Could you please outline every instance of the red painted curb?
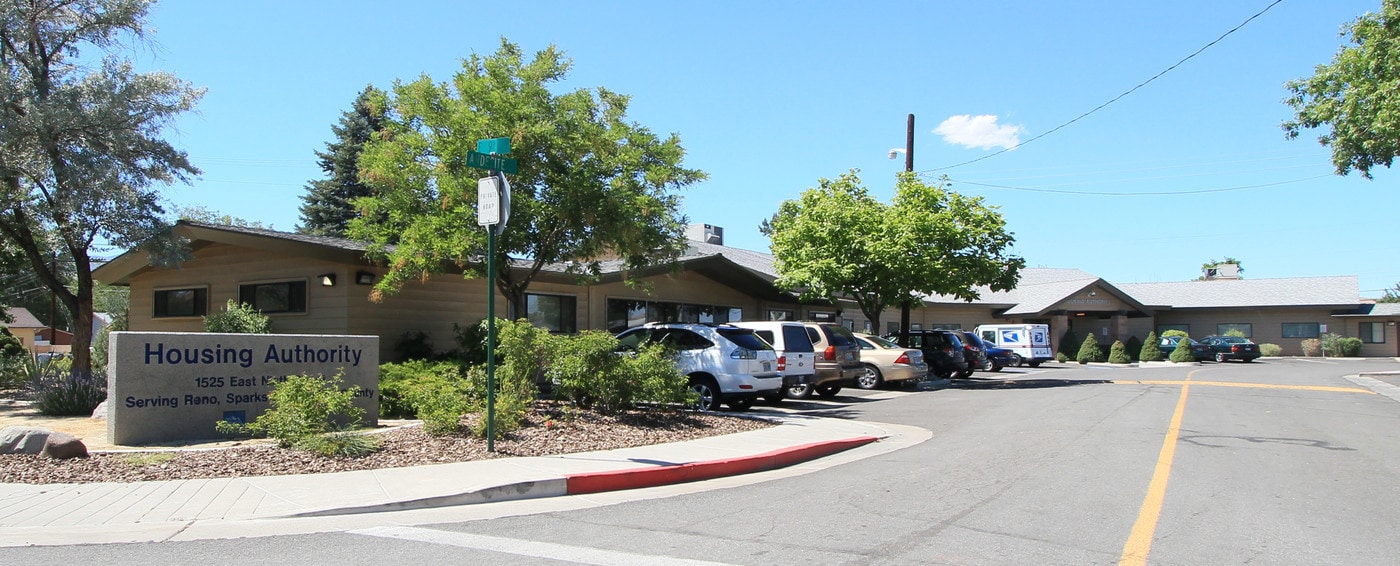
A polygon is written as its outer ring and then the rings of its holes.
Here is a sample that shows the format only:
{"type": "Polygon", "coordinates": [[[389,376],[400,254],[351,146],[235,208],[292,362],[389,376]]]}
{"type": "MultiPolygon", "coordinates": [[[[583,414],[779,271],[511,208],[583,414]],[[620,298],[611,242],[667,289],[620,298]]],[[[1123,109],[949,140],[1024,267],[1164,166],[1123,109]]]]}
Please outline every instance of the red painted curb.
{"type": "Polygon", "coordinates": [[[566,475],[567,494],[572,495],[632,489],[704,480],[733,475],[771,470],[822,457],[880,440],[872,435],[847,439],[819,442],[785,448],[757,455],[657,467],[566,475]]]}

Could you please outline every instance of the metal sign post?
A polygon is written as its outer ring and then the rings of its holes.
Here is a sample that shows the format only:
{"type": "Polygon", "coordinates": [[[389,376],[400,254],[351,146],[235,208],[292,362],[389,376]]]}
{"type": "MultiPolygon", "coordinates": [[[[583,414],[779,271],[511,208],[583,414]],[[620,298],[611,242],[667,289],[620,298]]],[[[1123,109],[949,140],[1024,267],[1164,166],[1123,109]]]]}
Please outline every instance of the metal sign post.
{"type": "Polygon", "coordinates": [[[494,452],[495,373],[495,355],[496,339],[494,302],[496,277],[495,245],[497,236],[504,228],[509,212],[509,186],[502,171],[516,172],[517,160],[499,157],[498,153],[510,153],[509,137],[478,140],[477,152],[468,152],[467,164],[474,168],[488,169],[490,176],[478,180],[478,225],[487,227],[488,236],[487,265],[488,286],[487,309],[488,334],[487,339],[487,452],[494,452]]]}

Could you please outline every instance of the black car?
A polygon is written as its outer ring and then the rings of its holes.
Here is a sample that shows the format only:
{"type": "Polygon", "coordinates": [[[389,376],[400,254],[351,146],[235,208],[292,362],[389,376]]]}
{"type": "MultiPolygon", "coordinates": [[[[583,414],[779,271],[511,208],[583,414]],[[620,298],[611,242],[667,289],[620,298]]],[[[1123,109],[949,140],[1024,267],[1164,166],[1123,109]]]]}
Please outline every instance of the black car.
{"type": "MultiPolygon", "coordinates": [[[[916,348],[922,351],[930,374],[942,379],[950,379],[955,376],[965,378],[971,375],[963,343],[960,337],[961,332],[946,330],[911,330],[908,332],[909,342],[908,347],[916,348]]],[[[898,335],[894,334],[886,337],[897,341],[898,335]]]]}
{"type": "Polygon", "coordinates": [[[1245,338],[1234,336],[1218,336],[1214,335],[1203,338],[1201,342],[1211,349],[1215,361],[1220,362],[1233,359],[1245,362],[1250,362],[1260,357],[1261,353],[1257,344],[1245,338]]]}
{"type": "Polygon", "coordinates": [[[1019,365],[1020,361],[1019,357],[1010,350],[1005,348],[988,347],[987,352],[987,357],[991,367],[988,371],[995,372],[999,372],[1005,367],[1019,365]]]}

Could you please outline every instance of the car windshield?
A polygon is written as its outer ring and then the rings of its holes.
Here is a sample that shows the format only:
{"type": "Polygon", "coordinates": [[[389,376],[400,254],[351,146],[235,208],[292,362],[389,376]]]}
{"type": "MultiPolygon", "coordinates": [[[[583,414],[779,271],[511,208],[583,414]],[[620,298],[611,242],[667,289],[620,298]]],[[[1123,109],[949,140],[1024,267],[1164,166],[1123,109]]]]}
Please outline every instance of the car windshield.
{"type": "Polygon", "coordinates": [[[717,333],[739,346],[745,348],[752,350],[773,350],[772,346],[756,335],[753,330],[744,328],[728,327],[716,329],[717,333]]]}

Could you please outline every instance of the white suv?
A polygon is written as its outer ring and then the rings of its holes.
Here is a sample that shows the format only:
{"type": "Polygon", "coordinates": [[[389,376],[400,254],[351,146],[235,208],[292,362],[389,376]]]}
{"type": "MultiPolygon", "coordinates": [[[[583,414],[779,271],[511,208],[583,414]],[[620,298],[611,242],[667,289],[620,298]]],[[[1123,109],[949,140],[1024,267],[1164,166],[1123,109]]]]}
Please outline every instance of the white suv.
{"type": "Polygon", "coordinates": [[[747,410],[757,398],[776,394],[780,389],[784,380],[777,370],[777,355],[769,344],[757,336],[752,329],[733,326],[683,323],[649,323],[617,334],[619,351],[635,350],[643,342],[657,342],[677,352],[676,364],[681,373],[688,376],[691,389],[700,394],[700,410],[716,410],[722,403],[737,411],[747,410]]]}

